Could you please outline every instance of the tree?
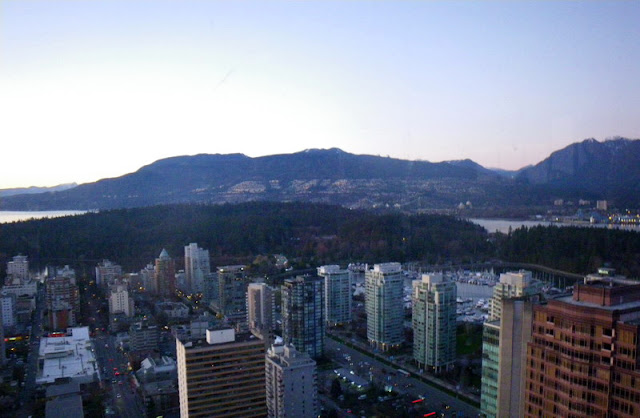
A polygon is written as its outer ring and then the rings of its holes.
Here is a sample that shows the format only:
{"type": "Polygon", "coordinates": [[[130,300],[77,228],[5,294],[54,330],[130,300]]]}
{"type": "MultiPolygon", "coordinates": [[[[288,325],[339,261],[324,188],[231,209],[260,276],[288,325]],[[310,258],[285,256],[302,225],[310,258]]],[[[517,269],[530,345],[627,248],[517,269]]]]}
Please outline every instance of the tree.
{"type": "Polygon", "coordinates": [[[337,399],[343,393],[340,382],[340,379],[336,377],[332,382],[330,392],[331,396],[333,399],[337,399]]]}

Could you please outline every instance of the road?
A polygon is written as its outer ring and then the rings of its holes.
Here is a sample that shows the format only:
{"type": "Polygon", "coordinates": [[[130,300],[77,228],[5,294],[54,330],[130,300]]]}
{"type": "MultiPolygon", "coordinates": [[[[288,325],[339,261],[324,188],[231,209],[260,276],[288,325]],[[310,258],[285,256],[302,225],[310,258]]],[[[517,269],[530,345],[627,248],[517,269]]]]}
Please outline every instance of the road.
{"type": "Polygon", "coordinates": [[[39,352],[39,345],[43,330],[42,326],[44,297],[44,288],[40,286],[36,295],[36,307],[33,313],[31,327],[31,331],[29,341],[29,350],[25,367],[25,371],[24,386],[20,392],[18,397],[21,407],[16,412],[16,417],[25,418],[32,415],[32,401],[36,386],[35,382],[37,369],[37,364],[39,352]]]}
{"type": "MultiPolygon", "coordinates": [[[[366,362],[374,380],[387,385],[392,385],[395,391],[401,394],[409,393],[415,400],[422,396],[426,404],[437,412],[444,412],[446,416],[477,417],[480,411],[476,408],[463,401],[417,379],[403,376],[394,369],[372,357],[329,338],[326,338],[326,348],[331,352],[330,356],[343,362],[344,354],[350,355],[351,360],[345,365],[354,370],[359,369],[363,375],[363,367],[359,365],[366,362]]],[[[368,381],[370,376],[360,375],[368,381]]]]}
{"type": "Polygon", "coordinates": [[[128,368],[128,360],[124,354],[117,349],[114,337],[108,334],[97,335],[94,340],[96,348],[96,355],[100,369],[100,374],[101,382],[106,391],[105,406],[114,411],[116,416],[126,418],[139,418],[144,417],[144,409],[142,402],[132,386],[131,377],[128,368]]]}

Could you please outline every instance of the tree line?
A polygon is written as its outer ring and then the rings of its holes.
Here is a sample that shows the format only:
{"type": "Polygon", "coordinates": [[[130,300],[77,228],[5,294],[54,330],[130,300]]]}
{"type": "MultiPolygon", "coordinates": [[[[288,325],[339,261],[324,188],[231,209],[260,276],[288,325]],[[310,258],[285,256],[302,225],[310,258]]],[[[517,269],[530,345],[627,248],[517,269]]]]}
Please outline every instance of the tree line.
{"type": "Polygon", "coordinates": [[[301,267],[332,263],[344,264],[351,262],[415,261],[432,264],[481,262],[497,258],[507,261],[536,263],[563,270],[579,273],[589,273],[608,262],[630,277],[640,277],[640,233],[592,228],[539,227],[518,229],[508,234],[491,235],[479,225],[452,216],[392,213],[383,214],[323,204],[305,203],[250,202],[241,204],[209,205],[167,205],[141,208],[111,210],[67,217],[0,224],[0,273],[4,274],[7,262],[16,254],[28,255],[32,266],[41,268],[48,264],[69,264],[86,269],[87,274],[101,259],[109,259],[122,265],[126,271],[137,271],[156,258],[164,247],[180,266],[185,245],[195,241],[201,247],[209,250],[213,266],[235,263],[250,263],[257,255],[283,254],[301,267]]]}

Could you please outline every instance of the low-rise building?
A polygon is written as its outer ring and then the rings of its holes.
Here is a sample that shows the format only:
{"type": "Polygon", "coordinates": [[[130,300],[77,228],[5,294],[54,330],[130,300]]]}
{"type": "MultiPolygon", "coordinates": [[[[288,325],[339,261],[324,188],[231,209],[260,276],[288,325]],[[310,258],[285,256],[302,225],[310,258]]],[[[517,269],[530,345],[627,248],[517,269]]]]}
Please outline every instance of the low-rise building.
{"type": "Polygon", "coordinates": [[[57,378],[69,378],[79,383],[87,383],[97,379],[98,368],[91,341],[88,327],[68,328],[65,333],[53,333],[41,339],[39,349],[38,368],[36,378],[36,384],[47,384],[54,383],[57,378]]]}
{"type": "Polygon", "coordinates": [[[131,351],[153,351],[158,349],[160,334],[160,330],[156,325],[152,325],[145,321],[132,324],[129,330],[129,334],[130,338],[129,345],[131,351]]]}
{"type": "Polygon", "coordinates": [[[184,303],[178,302],[160,302],[155,305],[157,312],[162,312],[167,315],[168,319],[185,319],[189,317],[189,309],[184,303]]]}

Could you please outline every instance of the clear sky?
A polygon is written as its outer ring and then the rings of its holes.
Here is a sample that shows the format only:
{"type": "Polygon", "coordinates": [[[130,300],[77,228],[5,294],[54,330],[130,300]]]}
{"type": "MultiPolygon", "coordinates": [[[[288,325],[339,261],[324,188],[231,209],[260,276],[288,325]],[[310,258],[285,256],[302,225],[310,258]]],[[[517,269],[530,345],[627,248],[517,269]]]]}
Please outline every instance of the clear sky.
{"type": "Polygon", "coordinates": [[[601,140],[614,135],[640,139],[640,2],[578,1],[563,2],[307,1],[20,1],[2,0],[0,8],[0,188],[53,185],[70,182],[87,182],[131,172],[162,157],[203,153],[242,153],[252,156],[297,152],[309,148],[338,147],[348,152],[433,161],[470,158],[484,166],[515,169],[538,162],[571,143],[592,137],[601,140]]]}

